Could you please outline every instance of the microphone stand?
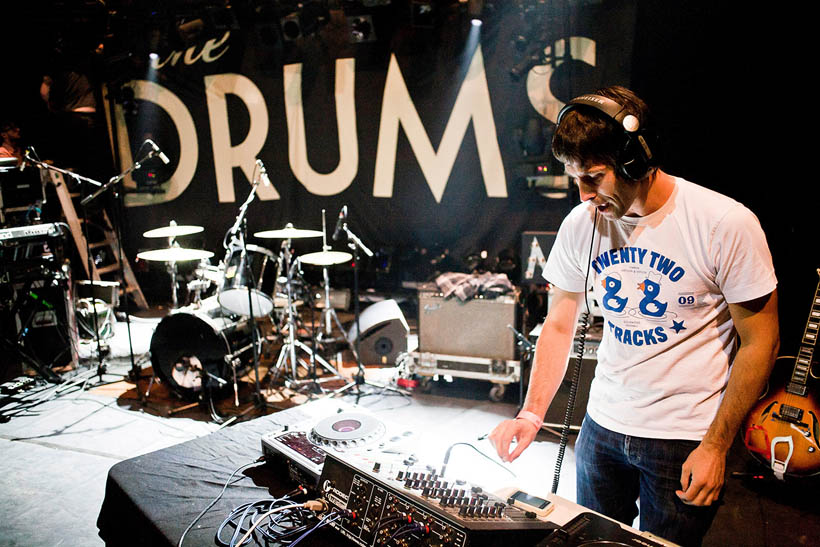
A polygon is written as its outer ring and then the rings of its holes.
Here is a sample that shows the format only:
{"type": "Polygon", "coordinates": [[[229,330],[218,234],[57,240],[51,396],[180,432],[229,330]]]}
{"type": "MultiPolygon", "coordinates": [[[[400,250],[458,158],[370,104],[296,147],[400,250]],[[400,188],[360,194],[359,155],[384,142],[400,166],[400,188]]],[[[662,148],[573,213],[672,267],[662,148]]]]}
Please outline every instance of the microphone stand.
{"type": "MultiPolygon", "coordinates": [[[[129,352],[131,367],[128,376],[135,382],[140,399],[144,402],[144,396],[138,384],[142,369],[136,365],[133,346],[130,317],[130,305],[124,271],[122,265],[124,260],[122,238],[122,226],[124,215],[123,198],[123,192],[115,186],[129,174],[141,168],[143,163],[158,154],[155,149],[151,149],[142,161],[135,162],[123,172],[113,177],[106,183],[98,188],[94,193],[83,198],[80,203],[83,208],[86,219],[86,246],[89,247],[87,213],[87,205],[112,187],[115,201],[115,218],[114,222],[120,268],[120,286],[122,287],[129,347],[129,352]]],[[[93,295],[93,274],[91,278],[92,302],[94,302],[93,295]]],[[[88,255],[89,265],[91,264],[91,256],[89,251],[88,255]]],[[[96,305],[94,305],[94,313],[96,318],[96,305]]],[[[100,381],[102,378],[102,372],[100,372],[100,381]]],[[[97,334],[98,341],[99,345],[99,334],[97,334]]],[[[95,325],[95,331],[99,328],[95,325]]]]}
{"type": "MultiPolygon", "coordinates": [[[[239,212],[233,225],[225,236],[231,235],[231,241],[226,245],[227,251],[225,262],[227,264],[233,249],[241,245],[242,261],[245,269],[246,279],[250,280],[251,286],[247,286],[248,298],[249,321],[251,329],[252,365],[254,371],[255,399],[253,408],[276,407],[269,404],[262,394],[259,375],[259,340],[253,302],[254,298],[253,289],[256,285],[247,255],[246,239],[247,229],[246,213],[249,205],[255,199],[260,180],[254,177],[251,190],[246,200],[240,207],[239,212]]],[[[235,392],[235,404],[238,404],[238,393],[235,392]]],[[[235,377],[235,362],[230,362],[233,368],[235,377]]],[[[237,384],[233,383],[236,391],[237,384]]]]}
{"type": "MultiPolygon", "coordinates": [[[[122,173],[111,178],[106,184],[58,167],[46,163],[31,157],[27,149],[25,156],[25,160],[40,168],[57,172],[81,182],[85,182],[98,187],[95,192],[83,198],[80,203],[83,209],[85,246],[86,247],[87,261],[86,267],[88,271],[92,297],[93,319],[98,355],[98,375],[101,381],[105,371],[104,358],[98,324],[99,320],[94,293],[93,259],[90,251],[89,230],[89,222],[87,205],[132,172],[140,168],[143,162],[153,157],[157,152],[152,149],[143,160],[136,162],[122,173]]],[[[129,374],[136,382],[140,371],[137,367],[134,356],[130,319],[130,308],[127,291],[124,292],[125,309],[131,367],[129,374]]],[[[121,229],[123,213],[122,204],[122,192],[115,192],[116,206],[115,224],[119,263],[123,264],[122,233],[121,229]]],[[[121,286],[125,286],[122,269],[120,269],[120,280],[121,286]]]]}
{"type": "Polygon", "coordinates": [[[345,219],[341,229],[346,233],[348,240],[348,247],[352,250],[354,265],[353,297],[354,301],[354,321],[356,329],[356,338],[352,348],[356,358],[357,366],[357,373],[351,382],[335,391],[331,396],[335,396],[346,391],[352,387],[356,387],[356,404],[358,404],[362,394],[361,385],[368,385],[386,390],[394,391],[403,395],[410,395],[407,391],[400,388],[365,380],[365,370],[361,359],[360,342],[362,335],[360,327],[359,284],[359,250],[363,251],[368,257],[372,257],[373,253],[349,228],[345,219]]]}

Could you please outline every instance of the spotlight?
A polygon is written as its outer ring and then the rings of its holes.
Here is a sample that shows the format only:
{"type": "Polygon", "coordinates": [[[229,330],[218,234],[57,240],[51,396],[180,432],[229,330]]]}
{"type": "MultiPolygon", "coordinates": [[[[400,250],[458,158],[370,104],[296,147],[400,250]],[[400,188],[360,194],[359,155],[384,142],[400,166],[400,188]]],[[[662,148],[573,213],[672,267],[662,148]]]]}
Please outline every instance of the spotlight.
{"type": "Polygon", "coordinates": [[[431,1],[416,0],[411,1],[411,20],[413,26],[423,28],[434,28],[434,7],[431,1]]]}
{"type": "Polygon", "coordinates": [[[348,17],[347,19],[350,30],[350,42],[354,43],[369,42],[375,41],[376,38],[373,27],[372,19],[370,15],[360,15],[362,16],[348,17]]]}
{"type": "Polygon", "coordinates": [[[483,22],[483,17],[484,0],[468,0],[467,5],[467,9],[468,15],[471,19],[471,24],[474,26],[481,26],[483,22]]]}
{"type": "Polygon", "coordinates": [[[282,29],[283,39],[287,41],[293,41],[300,37],[302,32],[298,14],[295,12],[280,19],[281,29],[282,29]]]}

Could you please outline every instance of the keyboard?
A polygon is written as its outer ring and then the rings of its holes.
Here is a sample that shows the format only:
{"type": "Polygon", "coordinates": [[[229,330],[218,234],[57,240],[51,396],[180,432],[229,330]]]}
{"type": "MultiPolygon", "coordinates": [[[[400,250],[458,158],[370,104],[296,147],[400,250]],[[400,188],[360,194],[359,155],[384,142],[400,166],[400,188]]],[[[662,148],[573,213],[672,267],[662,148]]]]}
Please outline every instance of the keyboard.
{"type": "Polygon", "coordinates": [[[47,237],[57,237],[63,235],[63,225],[58,223],[45,223],[35,225],[5,228],[0,229],[0,242],[5,243],[12,243],[21,242],[31,239],[47,237]]]}

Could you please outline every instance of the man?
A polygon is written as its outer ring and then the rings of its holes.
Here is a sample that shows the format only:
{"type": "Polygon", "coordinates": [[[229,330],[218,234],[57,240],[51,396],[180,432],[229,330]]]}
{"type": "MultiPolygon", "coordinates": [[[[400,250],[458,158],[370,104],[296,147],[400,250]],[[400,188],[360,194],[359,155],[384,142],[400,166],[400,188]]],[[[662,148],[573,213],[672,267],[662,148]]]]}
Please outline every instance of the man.
{"type": "Polygon", "coordinates": [[[15,157],[22,161],[24,151],[21,142],[21,136],[20,129],[17,124],[11,121],[0,122],[0,157],[15,157]]]}
{"type": "Polygon", "coordinates": [[[582,202],[563,221],[543,275],[553,285],[554,295],[537,344],[526,402],[518,418],[500,423],[489,436],[503,461],[513,461],[534,439],[547,409],[564,376],[579,314],[586,309],[585,289],[591,285],[604,317],[604,331],[584,422],[576,443],[578,503],[630,525],[638,514],[636,500],[640,499],[640,528],[680,544],[699,545],[713,518],[724,480],[725,458],[742,420],[764,387],[779,346],[775,274],[765,237],[754,214],[734,200],[659,170],[646,105],[633,92],[621,87],[612,87],[575,99],[560,112],[552,150],[578,186],[582,202]]]}

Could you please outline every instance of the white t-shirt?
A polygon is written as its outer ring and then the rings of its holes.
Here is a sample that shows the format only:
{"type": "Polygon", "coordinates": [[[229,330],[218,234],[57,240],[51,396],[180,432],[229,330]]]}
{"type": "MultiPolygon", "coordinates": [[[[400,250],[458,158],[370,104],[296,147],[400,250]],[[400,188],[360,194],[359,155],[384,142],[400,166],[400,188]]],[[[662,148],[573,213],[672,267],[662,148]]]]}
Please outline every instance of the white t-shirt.
{"type": "Polygon", "coordinates": [[[747,301],[773,292],[777,282],[765,236],[755,215],[735,200],[676,177],[674,193],[660,209],[647,216],[609,220],[599,216],[590,263],[589,258],[595,208],[585,202],[574,208],[562,223],[544,271],[544,277],[560,289],[583,293],[588,263],[589,281],[604,318],[604,332],[587,408],[590,417],[604,427],[623,434],[652,438],[701,440],[713,420],[729,377],[729,366],[736,350],[736,334],[727,304],[747,301]]]}

